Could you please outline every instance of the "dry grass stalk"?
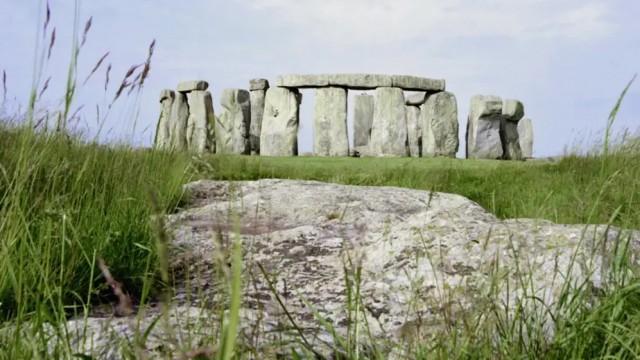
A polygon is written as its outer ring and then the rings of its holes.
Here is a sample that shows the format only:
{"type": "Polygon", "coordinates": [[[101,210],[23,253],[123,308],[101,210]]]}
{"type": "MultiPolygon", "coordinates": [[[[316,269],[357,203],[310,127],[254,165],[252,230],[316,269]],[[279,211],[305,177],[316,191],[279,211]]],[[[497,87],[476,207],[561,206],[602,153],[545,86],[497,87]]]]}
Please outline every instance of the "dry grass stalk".
{"type": "Polygon", "coordinates": [[[42,88],[40,92],[39,93],[38,97],[41,97],[43,94],[48,88],[51,78],[51,76],[49,76],[44,83],[42,88]]]}
{"type": "Polygon", "coordinates": [[[133,314],[133,304],[130,296],[123,291],[122,284],[114,279],[107,266],[103,259],[99,257],[98,261],[98,265],[107,283],[111,288],[114,294],[118,299],[118,303],[115,309],[115,314],[118,316],[127,316],[133,314]]]}
{"type": "Polygon", "coordinates": [[[46,33],[47,28],[50,21],[51,16],[51,12],[50,8],[49,1],[47,0],[46,5],[46,13],[45,20],[43,28],[43,34],[46,33]]]}
{"type": "Polygon", "coordinates": [[[108,50],[98,61],[93,68],[83,83],[84,86],[88,81],[99,68],[110,53],[108,50]]]}
{"type": "Polygon", "coordinates": [[[82,47],[86,42],[87,36],[90,29],[92,25],[92,19],[93,17],[91,16],[86,23],[84,28],[82,41],[80,47],[82,47]]]}
{"type": "Polygon", "coordinates": [[[110,63],[107,68],[105,74],[105,84],[104,89],[106,93],[108,86],[110,79],[110,73],[112,68],[112,64],[110,63]]]}
{"type": "Polygon", "coordinates": [[[49,60],[51,56],[53,47],[54,47],[56,39],[56,28],[54,27],[51,34],[50,41],[48,49],[47,60],[49,60]]]}
{"type": "Polygon", "coordinates": [[[3,102],[6,101],[7,91],[7,78],[6,71],[3,69],[2,83],[3,87],[3,102]]]}

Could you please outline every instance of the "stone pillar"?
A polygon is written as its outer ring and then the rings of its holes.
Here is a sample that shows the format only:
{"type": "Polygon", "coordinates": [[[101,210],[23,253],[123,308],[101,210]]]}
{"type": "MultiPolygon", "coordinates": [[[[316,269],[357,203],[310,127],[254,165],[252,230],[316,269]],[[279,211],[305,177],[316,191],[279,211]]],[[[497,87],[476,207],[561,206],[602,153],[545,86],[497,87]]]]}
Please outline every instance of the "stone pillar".
{"type": "Polygon", "coordinates": [[[260,155],[260,136],[264,111],[265,97],[266,91],[269,87],[269,82],[265,79],[252,79],[250,82],[250,95],[251,113],[250,134],[249,138],[250,148],[250,153],[253,155],[260,155]]]}
{"type": "Polygon", "coordinates": [[[421,111],[419,107],[411,105],[406,105],[406,119],[408,135],[408,141],[409,153],[411,157],[420,157],[422,150],[422,140],[421,111]]]}
{"type": "Polygon", "coordinates": [[[187,125],[187,130],[186,137],[189,151],[198,153],[209,152],[214,152],[215,148],[215,140],[210,137],[210,127],[214,122],[214,114],[212,97],[210,91],[194,90],[188,94],[189,115],[187,125]]]}
{"type": "Polygon", "coordinates": [[[459,132],[457,103],[455,95],[449,92],[439,92],[429,96],[421,108],[422,134],[422,156],[427,157],[442,156],[455,157],[459,146],[458,130],[459,132]]]}
{"type": "Polygon", "coordinates": [[[517,126],[518,136],[519,134],[519,141],[523,159],[533,158],[532,152],[533,148],[533,143],[534,139],[533,128],[531,119],[525,117],[521,120],[519,122],[517,126]]]}
{"type": "Polygon", "coordinates": [[[472,98],[468,120],[466,138],[467,142],[466,157],[480,159],[500,159],[504,156],[500,136],[500,126],[502,118],[502,99],[496,96],[487,96],[477,95],[472,98]]]}
{"type": "Polygon", "coordinates": [[[505,100],[503,104],[502,117],[500,132],[501,139],[503,150],[503,159],[510,160],[522,160],[522,154],[520,146],[518,131],[518,122],[524,117],[524,107],[521,101],[515,100],[505,100]]]}
{"type": "Polygon", "coordinates": [[[176,92],[174,101],[171,109],[170,124],[171,132],[170,136],[172,149],[178,151],[183,151],[187,150],[187,141],[186,134],[189,115],[189,109],[187,99],[186,92],[176,92]]]}
{"type": "Polygon", "coordinates": [[[161,91],[160,98],[161,110],[157,125],[154,143],[154,147],[157,149],[161,149],[165,150],[171,148],[171,140],[170,136],[171,132],[171,124],[170,119],[172,107],[175,99],[175,91],[165,89],[161,91]]]}
{"type": "Polygon", "coordinates": [[[299,107],[301,99],[300,93],[296,90],[279,87],[267,89],[265,100],[265,105],[260,140],[260,154],[266,156],[292,156],[297,155],[297,140],[299,121],[299,107]]]}
{"type": "Polygon", "coordinates": [[[365,147],[369,145],[374,111],[374,98],[372,95],[363,94],[355,96],[354,109],[354,148],[365,147]]]}
{"type": "Polygon", "coordinates": [[[408,155],[408,141],[406,117],[405,101],[403,92],[401,88],[389,87],[381,87],[376,89],[375,96],[374,116],[372,124],[370,144],[369,149],[372,156],[394,156],[399,157],[408,155]]]}
{"type": "Polygon", "coordinates": [[[314,154],[317,156],[349,156],[349,151],[347,121],[347,89],[336,87],[327,87],[316,89],[314,124],[314,154]]]}
{"type": "Polygon", "coordinates": [[[240,89],[225,89],[222,94],[221,102],[222,107],[226,110],[216,119],[216,126],[215,130],[216,138],[216,153],[246,154],[250,154],[249,137],[251,116],[250,101],[250,95],[248,91],[240,89]]]}

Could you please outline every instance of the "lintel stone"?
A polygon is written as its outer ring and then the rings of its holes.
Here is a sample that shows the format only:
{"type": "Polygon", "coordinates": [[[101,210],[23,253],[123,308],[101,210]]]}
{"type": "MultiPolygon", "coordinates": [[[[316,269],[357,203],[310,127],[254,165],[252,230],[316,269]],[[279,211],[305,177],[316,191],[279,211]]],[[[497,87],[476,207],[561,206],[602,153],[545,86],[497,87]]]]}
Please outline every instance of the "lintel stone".
{"type": "Polygon", "coordinates": [[[191,81],[184,81],[179,83],[177,87],[177,91],[180,92],[201,91],[206,91],[209,85],[207,81],[201,80],[193,80],[191,81]]]}

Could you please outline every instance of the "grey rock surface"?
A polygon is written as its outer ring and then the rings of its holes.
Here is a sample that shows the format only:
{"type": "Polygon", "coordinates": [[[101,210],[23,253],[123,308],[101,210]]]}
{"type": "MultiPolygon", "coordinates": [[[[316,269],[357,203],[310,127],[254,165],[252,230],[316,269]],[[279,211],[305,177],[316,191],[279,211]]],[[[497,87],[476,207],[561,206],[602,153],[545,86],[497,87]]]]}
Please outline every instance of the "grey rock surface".
{"type": "Polygon", "coordinates": [[[459,140],[458,133],[459,129],[457,103],[456,99],[454,94],[445,91],[430,95],[421,107],[422,137],[422,156],[427,157],[442,156],[455,157],[459,146],[459,140]]]}
{"type": "Polygon", "coordinates": [[[375,95],[374,114],[371,133],[370,145],[370,152],[375,156],[383,156],[400,157],[409,155],[408,148],[408,140],[405,102],[402,89],[396,88],[383,87],[376,89],[375,95]]]}
{"type": "MultiPolygon", "coordinates": [[[[263,116],[264,112],[266,89],[268,89],[269,84],[265,83],[266,88],[257,90],[253,88],[250,92],[251,118],[249,142],[250,144],[250,153],[253,155],[260,155],[260,135],[262,127],[263,116]]],[[[252,82],[252,87],[254,87],[252,82]]]]}
{"type": "Polygon", "coordinates": [[[250,86],[249,90],[251,91],[256,90],[265,90],[269,88],[269,83],[267,79],[251,79],[250,82],[250,86]]]}
{"type": "Polygon", "coordinates": [[[503,102],[503,115],[500,132],[503,149],[503,158],[507,160],[523,160],[518,131],[518,122],[524,117],[524,107],[521,101],[508,99],[503,102]]]}
{"type": "MultiPolygon", "coordinates": [[[[272,291],[270,282],[289,313],[311,343],[319,349],[332,338],[313,312],[332,325],[343,336],[347,330],[345,277],[353,281],[355,270],[361,269],[360,290],[363,308],[357,316],[368,323],[373,337],[397,343],[427,336],[467,321],[475,321],[496,307],[508,310],[507,316],[520,316],[522,310],[546,313],[556,306],[566,282],[579,285],[586,281],[597,290],[607,286],[608,272],[614,264],[616,240],[629,240],[632,265],[640,265],[640,232],[624,231],[604,225],[558,225],[545,220],[525,219],[501,220],[466,198],[458,195],[388,187],[361,187],[306,181],[268,179],[249,182],[200,181],[185,186],[191,198],[182,211],[167,217],[167,228],[170,235],[170,267],[179,274],[169,316],[149,331],[148,351],[179,346],[184,333],[194,345],[216,330],[207,327],[217,324],[214,304],[222,304],[227,285],[218,283],[220,266],[227,266],[230,245],[237,235],[243,245],[243,299],[241,315],[241,336],[250,338],[259,321],[262,337],[255,346],[269,346],[276,339],[298,338],[272,291]],[[265,269],[267,278],[260,272],[258,265],[265,269]]],[[[130,339],[138,321],[132,317],[79,320],[69,322],[72,335],[86,330],[92,347],[82,353],[107,354],[118,340],[130,339]]],[[[141,320],[140,331],[146,331],[159,312],[152,309],[141,320]]],[[[548,317],[547,330],[553,333],[553,321],[548,317]]],[[[73,346],[82,346],[78,340],[72,340],[73,346]]]]}
{"type": "Polygon", "coordinates": [[[406,90],[421,91],[443,91],[445,87],[445,80],[433,79],[404,75],[361,74],[332,74],[302,75],[294,74],[279,76],[276,80],[276,85],[281,87],[298,88],[311,88],[331,86],[345,87],[350,89],[369,90],[381,87],[398,87],[406,90]]]}
{"type": "Polygon", "coordinates": [[[354,147],[361,147],[368,146],[370,140],[372,123],[373,122],[374,106],[374,95],[361,94],[354,97],[354,147]]]}
{"type": "Polygon", "coordinates": [[[419,93],[415,93],[408,96],[405,93],[405,101],[406,105],[420,106],[421,105],[425,102],[427,97],[427,93],[425,92],[417,92],[419,93]]]}
{"type": "Polygon", "coordinates": [[[533,146],[534,138],[532,120],[526,117],[519,121],[517,129],[518,131],[520,146],[523,158],[528,159],[533,158],[533,146]]]}
{"type": "Polygon", "coordinates": [[[410,106],[406,106],[406,118],[408,133],[408,141],[409,153],[411,157],[420,157],[422,152],[422,128],[420,110],[418,106],[410,106]]]}
{"type": "Polygon", "coordinates": [[[198,153],[213,152],[215,148],[215,139],[210,138],[210,126],[214,126],[215,120],[212,97],[209,91],[195,90],[187,94],[189,109],[189,115],[187,123],[187,146],[190,151],[198,153]]]}
{"type": "Polygon", "coordinates": [[[443,91],[445,90],[445,80],[441,79],[432,79],[414,76],[404,75],[392,75],[392,79],[393,87],[397,87],[401,88],[405,90],[416,91],[428,91],[432,92],[443,91]]]}
{"type": "Polygon", "coordinates": [[[189,108],[186,94],[182,92],[176,92],[171,110],[170,121],[170,126],[171,130],[170,134],[171,142],[171,148],[178,151],[182,151],[187,150],[187,127],[189,115],[189,108]]]}
{"type": "Polygon", "coordinates": [[[216,122],[216,153],[239,154],[250,154],[250,149],[249,136],[250,130],[251,114],[250,95],[248,91],[240,89],[225,89],[222,94],[221,99],[221,104],[224,110],[216,122]]]}
{"type": "Polygon", "coordinates": [[[172,130],[170,121],[171,111],[175,97],[175,91],[165,89],[161,91],[160,98],[160,102],[161,106],[159,119],[157,124],[154,142],[154,147],[158,149],[171,149],[171,139],[170,135],[172,130]]]}
{"type": "Polygon", "coordinates": [[[328,87],[316,89],[314,121],[314,154],[317,156],[349,156],[349,143],[347,125],[347,92],[345,89],[336,87],[328,87]]]}
{"type": "Polygon", "coordinates": [[[177,86],[176,90],[179,92],[202,91],[203,91],[207,90],[209,85],[207,81],[201,80],[193,80],[189,81],[186,81],[180,82],[177,86]]]}
{"type": "Polygon", "coordinates": [[[297,155],[298,151],[297,140],[299,121],[299,107],[301,100],[300,92],[281,87],[275,87],[267,90],[265,101],[265,106],[260,141],[260,154],[266,156],[290,156],[297,155]]]}
{"type": "Polygon", "coordinates": [[[477,95],[472,97],[468,119],[467,128],[467,146],[466,157],[478,159],[501,159],[503,156],[503,150],[500,135],[500,129],[502,118],[502,112],[503,104],[502,99],[496,96],[487,96],[477,95]]]}

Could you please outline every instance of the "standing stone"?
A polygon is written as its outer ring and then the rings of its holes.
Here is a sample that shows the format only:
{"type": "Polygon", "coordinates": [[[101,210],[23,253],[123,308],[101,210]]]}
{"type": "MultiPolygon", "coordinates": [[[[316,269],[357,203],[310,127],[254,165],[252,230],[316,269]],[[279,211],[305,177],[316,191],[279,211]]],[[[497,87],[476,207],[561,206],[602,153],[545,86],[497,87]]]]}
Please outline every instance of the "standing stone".
{"type": "Polygon", "coordinates": [[[522,160],[522,154],[520,146],[518,131],[518,122],[524,117],[524,107],[521,101],[515,100],[505,100],[503,104],[502,117],[500,132],[501,139],[503,150],[503,158],[507,160],[522,160]]]}
{"type": "Polygon", "coordinates": [[[355,96],[354,111],[354,148],[368,146],[370,140],[372,123],[373,122],[374,106],[374,97],[371,95],[364,94],[355,96]]]}
{"type": "Polygon", "coordinates": [[[250,150],[249,141],[250,124],[251,118],[250,95],[248,91],[240,89],[225,89],[222,94],[221,101],[221,105],[225,110],[216,121],[216,153],[249,154],[250,150]]]}
{"type": "Polygon", "coordinates": [[[211,143],[216,141],[210,138],[210,131],[209,127],[214,121],[213,103],[211,93],[207,91],[196,90],[188,93],[189,115],[187,125],[187,144],[190,151],[198,153],[209,152],[214,152],[214,145],[211,143]]]}
{"type": "Polygon", "coordinates": [[[157,149],[170,149],[171,145],[171,141],[170,137],[171,131],[171,124],[170,119],[172,106],[175,99],[175,91],[165,89],[161,91],[160,98],[161,110],[157,125],[154,143],[154,147],[157,149]]]}
{"type": "Polygon", "coordinates": [[[500,126],[502,118],[502,99],[496,96],[487,96],[477,95],[472,98],[468,120],[467,129],[467,146],[466,157],[480,159],[501,159],[503,155],[503,150],[500,135],[500,126]]]}
{"type": "Polygon", "coordinates": [[[406,106],[406,118],[408,133],[408,140],[409,152],[411,157],[420,157],[422,150],[422,137],[421,114],[420,116],[421,111],[418,106],[410,106],[406,106]]]}
{"type": "Polygon", "coordinates": [[[265,107],[260,139],[260,151],[261,155],[270,156],[292,156],[297,155],[297,138],[299,122],[299,106],[301,99],[298,91],[281,87],[267,89],[265,100],[265,107]]]}
{"type": "Polygon", "coordinates": [[[393,87],[379,87],[375,93],[375,99],[374,114],[371,133],[370,150],[371,154],[375,156],[394,156],[399,157],[408,155],[408,141],[405,102],[404,95],[402,89],[393,87]]]}
{"type": "Polygon", "coordinates": [[[269,82],[265,79],[254,79],[250,81],[250,96],[251,112],[250,135],[249,139],[250,145],[250,153],[253,155],[260,155],[260,136],[264,111],[265,97],[266,91],[269,87],[269,82]]]}
{"type": "Polygon", "coordinates": [[[328,87],[316,89],[316,97],[314,121],[314,154],[317,156],[349,156],[349,151],[347,125],[347,92],[345,89],[336,87],[328,87]]]}
{"type": "Polygon", "coordinates": [[[422,136],[422,156],[427,157],[442,156],[455,157],[459,146],[458,130],[459,132],[457,103],[455,95],[449,92],[441,92],[429,96],[421,108],[422,136]]]}
{"type": "Polygon", "coordinates": [[[533,128],[531,119],[525,117],[519,121],[517,128],[522,155],[523,159],[528,159],[533,158],[533,143],[534,139],[533,128]]]}
{"type": "Polygon", "coordinates": [[[176,92],[174,101],[171,109],[170,124],[171,132],[170,137],[172,150],[181,151],[187,150],[187,137],[186,137],[189,114],[189,108],[186,93],[182,92],[176,92]]]}

